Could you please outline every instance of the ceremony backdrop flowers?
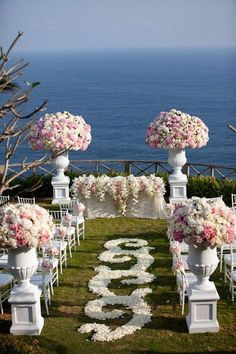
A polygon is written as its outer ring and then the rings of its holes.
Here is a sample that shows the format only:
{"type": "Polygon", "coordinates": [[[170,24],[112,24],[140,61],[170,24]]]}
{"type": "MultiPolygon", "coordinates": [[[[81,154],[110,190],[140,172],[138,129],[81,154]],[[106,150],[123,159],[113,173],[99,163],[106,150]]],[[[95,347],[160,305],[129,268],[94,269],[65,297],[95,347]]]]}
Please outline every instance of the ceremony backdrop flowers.
{"type": "Polygon", "coordinates": [[[52,219],[48,212],[43,208],[37,205],[23,204],[8,204],[3,208],[1,217],[0,228],[0,248],[14,248],[26,246],[29,247],[33,247],[42,246],[50,241],[53,237],[53,229],[54,227],[52,219]]]}
{"type": "Polygon", "coordinates": [[[73,197],[78,197],[80,192],[85,199],[91,198],[93,196],[97,197],[97,199],[101,202],[105,200],[105,196],[106,194],[110,195],[115,202],[118,210],[121,214],[125,214],[128,198],[130,198],[134,204],[138,202],[139,193],[143,193],[149,196],[149,197],[153,197],[157,194],[164,195],[165,191],[165,187],[163,179],[159,177],[155,177],[154,175],[146,176],[135,177],[132,175],[125,177],[121,176],[113,177],[109,177],[105,175],[99,176],[97,178],[91,175],[89,176],[84,175],[78,177],[74,179],[71,189],[71,193],[73,197]]]}
{"type": "Polygon", "coordinates": [[[33,127],[31,132],[29,136],[29,141],[30,145],[33,150],[49,149],[55,152],[62,150],[86,150],[91,141],[91,130],[90,126],[85,121],[82,116],[75,116],[70,113],[66,111],[62,113],[60,112],[49,114],[47,114],[39,119],[39,120],[33,127]]]}
{"type": "Polygon", "coordinates": [[[203,122],[200,118],[173,109],[168,112],[161,112],[153,122],[149,124],[146,134],[146,143],[151,147],[155,148],[174,149],[195,148],[199,148],[206,145],[209,139],[208,134],[208,128],[203,122]]]}
{"type": "Polygon", "coordinates": [[[172,215],[169,219],[168,236],[173,240],[180,242],[184,241],[189,244],[214,247],[223,243],[232,243],[234,240],[236,229],[236,215],[232,212],[230,208],[226,206],[223,200],[219,199],[210,201],[205,198],[196,198],[189,199],[176,205],[172,215]]]}

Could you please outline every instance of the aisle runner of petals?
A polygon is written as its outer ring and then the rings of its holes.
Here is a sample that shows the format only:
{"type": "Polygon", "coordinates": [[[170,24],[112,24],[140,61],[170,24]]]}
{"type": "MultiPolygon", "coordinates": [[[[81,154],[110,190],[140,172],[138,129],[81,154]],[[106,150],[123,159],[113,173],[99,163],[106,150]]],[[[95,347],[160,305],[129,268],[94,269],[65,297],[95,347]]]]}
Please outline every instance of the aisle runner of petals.
{"type": "Polygon", "coordinates": [[[151,320],[151,310],[149,305],[144,301],[144,297],[153,291],[149,287],[141,288],[134,290],[129,296],[118,296],[107,288],[112,280],[127,277],[119,281],[124,285],[133,284],[141,284],[150,283],[155,277],[146,271],[155,260],[148,252],[154,248],[148,246],[148,241],[135,238],[122,238],[106,242],[104,246],[107,250],[100,254],[99,259],[100,261],[112,263],[122,263],[130,261],[135,256],[137,263],[127,270],[113,270],[107,266],[101,266],[94,268],[97,273],[89,282],[89,290],[99,295],[98,299],[88,302],[85,308],[85,313],[88,317],[100,320],[106,320],[118,318],[124,316],[124,311],[115,309],[110,312],[103,311],[103,307],[109,305],[122,305],[133,312],[133,316],[130,321],[114,330],[110,329],[107,325],[94,322],[83,325],[77,331],[83,333],[95,332],[91,339],[95,341],[110,341],[121,338],[126,335],[131,334],[140,329],[151,320]],[[123,249],[119,246],[126,247],[131,247],[136,249],[123,249]]]}

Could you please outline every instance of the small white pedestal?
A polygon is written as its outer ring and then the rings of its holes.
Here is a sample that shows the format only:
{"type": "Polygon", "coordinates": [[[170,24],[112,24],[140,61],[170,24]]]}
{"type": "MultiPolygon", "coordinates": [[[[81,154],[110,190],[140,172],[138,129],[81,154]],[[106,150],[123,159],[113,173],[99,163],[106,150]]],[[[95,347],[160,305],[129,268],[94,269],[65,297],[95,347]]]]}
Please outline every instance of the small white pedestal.
{"type": "Polygon", "coordinates": [[[52,204],[69,203],[71,199],[70,200],[69,193],[69,186],[70,180],[68,176],[64,176],[59,178],[56,176],[54,178],[53,176],[51,183],[53,187],[53,197],[52,204]]]}
{"type": "Polygon", "coordinates": [[[182,173],[182,167],[187,161],[184,149],[176,149],[178,150],[169,149],[168,152],[169,156],[168,157],[168,162],[171,167],[173,167],[173,173],[170,175],[168,180],[170,185],[170,203],[177,203],[183,200],[187,199],[187,191],[186,187],[187,183],[187,177],[186,175],[182,173]]]}
{"type": "Polygon", "coordinates": [[[171,178],[169,178],[170,190],[170,203],[177,203],[183,200],[187,199],[187,190],[186,186],[187,182],[187,178],[185,181],[181,181],[171,180],[171,178]]]}
{"type": "Polygon", "coordinates": [[[217,320],[217,302],[220,298],[213,282],[211,282],[211,287],[207,290],[198,290],[194,289],[190,286],[187,291],[189,302],[189,312],[186,318],[187,328],[188,326],[189,333],[196,333],[215,332],[219,332],[219,324],[217,320]]]}
{"type": "Polygon", "coordinates": [[[42,329],[44,325],[44,320],[41,314],[41,307],[40,300],[41,290],[39,290],[37,286],[32,285],[30,292],[23,293],[21,292],[12,290],[9,300],[8,300],[11,305],[12,321],[12,325],[10,329],[10,333],[14,335],[40,335],[42,329]]]}

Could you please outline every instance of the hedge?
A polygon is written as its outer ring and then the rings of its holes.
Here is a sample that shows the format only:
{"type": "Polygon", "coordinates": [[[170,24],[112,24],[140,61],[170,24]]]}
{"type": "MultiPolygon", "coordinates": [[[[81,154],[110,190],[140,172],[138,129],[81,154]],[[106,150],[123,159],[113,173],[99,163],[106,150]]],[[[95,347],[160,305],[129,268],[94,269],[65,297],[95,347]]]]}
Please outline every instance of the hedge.
{"type": "MultiPolygon", "coordinates": [[[[223,196],[223,199],[227,205],[231,206],[231,193],[236,193],[236,180],[219,180],[214,177],[202,176],[193,176],[188,178],[187,191],[188,198],[194,196],[211,198],[212,197],[223,196]]],[[[52,176],[48,175],[39,175],[33,174],[28,177],[24,178],[20,178],[14,181],[14,185],[18,185],[20,186],[5,193],[11,196],[17,195],[40,198],[52,198],[52,191],[51,180],[52,176]],[[34,191],[30,192],[25,192],[37,183],[41,183],[41,187],[34,191]]],[[[156,175],[163,178],[166,184],[166,192],[165,196],[167,202],[168,201],[169,195],[168,174],[160,173],[156,175]]],[[[74,172],[65,173],[70,177],[71,183],[75,177],[79,176],[81,174],[74,172]]],[[[118,175],[117,173],[113,173],[109,176],[114,176],[118,175]]]]}

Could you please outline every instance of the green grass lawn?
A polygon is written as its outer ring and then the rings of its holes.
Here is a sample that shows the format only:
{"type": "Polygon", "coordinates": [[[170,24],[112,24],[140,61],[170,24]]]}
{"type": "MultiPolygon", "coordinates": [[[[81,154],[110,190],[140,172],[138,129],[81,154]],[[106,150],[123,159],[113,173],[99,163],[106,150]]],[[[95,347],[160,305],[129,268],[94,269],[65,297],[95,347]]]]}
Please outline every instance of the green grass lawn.
{"type": "MultiPolygon", "coordinates": [[[[228,287],[223,284],[223,274],[216,271],[213,277],[221,299],[218,304],[218,318],[220,329],[219,333],[188,334],[185,320],[188,306],[183,317],[181,313],[181,309],[178,303],[178,295],[176,291],[175,278],[171,270],[171,256],[168,251],[168,241],[166,237],[166,220],[153,220],[118,218],[116,219],[99,219],[86,221],[86,239],[81,241],[81,245],[69,260],[68,267],[60,278],[60,285],[55,291],[50,308],[50,317],[46,316],[43,302],[42,308],[45,324],[40,337],[9,336],[9,330],[11,323],[10,306],[5,304],[6,313],[0,316],[0,336],[1,346],[0,353],[58,353],[62,354],[93,353],[202,353],[208,352],[219,353],[232,353],[236,351],[236,303],[231,302],[228,287]],[[84,313],[84,306],[89,300],[96,299],[97,295],[88,291],[87,282],[95,275],[94,267],[102,264],[97,258],[98,254],[104,251],[103,245],[106,241],[122,237],[135,237],[146,239],[154,249],[150,252],[156,259],[148,271],[156,276],[155,280],[149,285],[153,290],[152,294],[145,297],[147,303],[151,306],[153,315],[152,320],[142,330],[111,343],[101,342],[94,342],[90,340],[91,334],[81,334],[77,332],[77,328],[86,322],[97,322],[88,318],[84,313]]],[[[137,286],[121,285],[117,280],[110,285],[119,294],[128,294],[137,286]]],[[[127,322],[132,314],[127,313],[127,318],[105,321],[113,326],[127,322]]],[[[125,263],[118,265],[120,269],[128,267],[125,263]]]]}

